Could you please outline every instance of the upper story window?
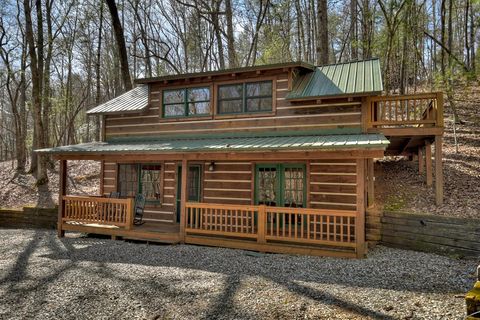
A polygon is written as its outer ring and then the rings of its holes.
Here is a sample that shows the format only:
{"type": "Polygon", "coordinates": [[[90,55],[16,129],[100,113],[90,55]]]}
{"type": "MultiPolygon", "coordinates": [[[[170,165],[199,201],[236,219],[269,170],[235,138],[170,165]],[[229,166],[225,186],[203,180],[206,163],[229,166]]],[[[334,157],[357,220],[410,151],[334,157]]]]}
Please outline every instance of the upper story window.
{"type": "Polygon", "coordinates": [[[238,83],[218,86],[218,114],[231,114],[246,113],[271,111],[273,103],[272,94],[272,80],[267,81],[238,83]]]}
{"type": "Polygon", "coordinates": [[[163,90],[163,116],[167,118],[170,117],[183,117],[196,116],[209,115],[211,110],[210,95],[210,87],[196,87],[194,88],[185,88],[169,90],[163,90]]]}

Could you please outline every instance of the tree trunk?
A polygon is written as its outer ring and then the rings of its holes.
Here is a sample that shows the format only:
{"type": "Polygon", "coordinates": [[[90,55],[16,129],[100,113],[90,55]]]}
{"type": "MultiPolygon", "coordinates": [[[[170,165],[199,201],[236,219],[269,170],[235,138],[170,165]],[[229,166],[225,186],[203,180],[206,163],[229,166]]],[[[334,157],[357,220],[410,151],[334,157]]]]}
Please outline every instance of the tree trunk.
{"type": "Polygon", "coordinates": [[[357,0],[351,0],[350,3],[350,20],[351,18],[350,25],[350,41],[351,59],[354,60],[358,59],[358,48],[357,44],[358,40],[357,35],[358,35],[357,24],[357,0]]]}
{"type": "Polygon", "coordinates": [[[328,64],[329,60],[329,51],[328,28],[328,11],[327,0],[318,0],[317,5],[317,33],[318,31],[317,40],[317,44],[316,48],[317,54],[317,64],[320,65],[328,64]]]}
{"type": "MultiPolygon", "coordinates": [[[[103,17],[103,1],[100,5],[100,15],[98,40],[97,51],[96,64],[95,68],[96,76],[96,88],[95,105],[98,106],[101,101],[101,81],[100,83],[101,76],[100,72],[101,64],[101,53],[102,39],[103,17]]],[[[100,134],[101,130],[100,125],[100,116],[95,114],[95,138],[94,136],[95,141],[100,141],[100,134]]]]}
{"type": "Polygon", "coordinates": [[[125,91],[128,91],[132,89],[132,84],[128,64],[128,59],[125,41],[123,29],[120,19],[119,20],[118,10],[114,0],[105,0],[109,8],[110,14],[111,14],[112,24],[114,31],[117,47],[119,59],[121,70],[122,79],[125,91]]]}
{"type": "Polygon", "coordinates": [[[232,4],[231,0],[225,0],[225,10],[227,29],[227,40],[228,54],[229,68],[232,68],[237,67],[237,61],[235,47],[234,31],[233,24],[233,19],[232,4]]]}
{"type": "MultiPolygon", "coordinates": [[[[29,49],[30,66],[32,81],[32,106],[33,110],[32,114],[34,122],[34,134],[33,138],[34,144],[34,148],[45,148],[45,133],[42,118],[42,100],[41,96],[42,92],[42,74],[41,70],[43,69],[43,21],[41,9],[41,0],[36,0],[35,4],[37,11],[37,36],[38,58],[37,55],[31,16],[30,0],[24,0],[25,24],[25,34],[29,49]]],[[[37,160],[36,162],[36,173],[37,185],[41,185],[49,181],[48,180],[46,165],[46,156],[34,154],[33,159],[37,160]]],[[[32,161],[32,168],[35,164],[32,161]]]]}

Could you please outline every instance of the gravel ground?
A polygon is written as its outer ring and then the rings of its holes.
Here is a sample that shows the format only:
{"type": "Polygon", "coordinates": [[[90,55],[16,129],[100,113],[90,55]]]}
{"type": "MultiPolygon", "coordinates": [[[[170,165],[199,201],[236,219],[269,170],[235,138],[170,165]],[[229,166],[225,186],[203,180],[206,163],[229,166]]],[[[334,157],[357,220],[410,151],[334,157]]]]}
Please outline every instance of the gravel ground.
{"type": "Polygon", "coordinates": [[[67,234],[67,238],[57,239],[54,231],[0,229],[0,319],[7,319],[99,319],[381,319],[462,319],[464,314],[463,294],[473,285],[475,267],[478,261],[453,259],[437,255],[394,249],[378,246],[370,252],[367,259],[356,260],[250,253],[246,251],[183,245],[151,245],[82,237],[78,234],[67,234]]]}

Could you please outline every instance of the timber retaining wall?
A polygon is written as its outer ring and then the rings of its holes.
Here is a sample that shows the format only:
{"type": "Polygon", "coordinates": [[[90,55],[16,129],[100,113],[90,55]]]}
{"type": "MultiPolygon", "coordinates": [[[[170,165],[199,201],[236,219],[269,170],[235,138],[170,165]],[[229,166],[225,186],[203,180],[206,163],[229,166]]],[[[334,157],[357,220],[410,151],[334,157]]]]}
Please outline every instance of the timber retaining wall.
{"type": "Polygon", "coordinates": [[[480,219],[472,219],[431,215],[425,215],[395,212],[381,212],[374,210],[368,210],[366,220],[366,234],[367,240],[371,243],[375,243],[379,242],[385,245],[398,248],[407,249],[451,255],[473,257],[480,257],[480,219]]]}
{"type": "Polygon", "coordinates": [[[52,229],[56,228],[58,211],[57,208],[41,208],[25,207],[22,209],[0,209],[0,227],[7,228],[43,228],[52,229]]]}

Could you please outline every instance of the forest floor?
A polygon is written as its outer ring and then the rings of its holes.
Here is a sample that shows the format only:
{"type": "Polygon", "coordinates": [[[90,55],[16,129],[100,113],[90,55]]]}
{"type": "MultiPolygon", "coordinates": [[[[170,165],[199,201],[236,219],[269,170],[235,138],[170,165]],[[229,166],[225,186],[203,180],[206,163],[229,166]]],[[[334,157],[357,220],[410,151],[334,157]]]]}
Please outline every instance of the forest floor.
{"type": "Polygon", "coordinates": [[[443,145],[444,185],[444,205],[436,207],[435,202],[435,193],[433,187],[427,187],[425,174],[419,175],[417,161],[409,161],[402,157],[395,158],[389,157],[377,162],[375,166],[375,202],[386,210],[460,217],[480,218],[480,106],[475,101],[479,101],[480,87],[476,91],[466,91],[456,94],[458,115],[462,123],[456,126],[458,146],[458,154],[455,150],[453,123],[453,115],[448,105],[445,106],[445,129],[443,145]]]}
{"type": "MultiPolygon", "coordinates": [[[[38,188],[35,184],[35,178],[30,174],[16,174],[11,161],[0,162],[0,208],[18,208],[26,206],[30,206],[46,208],[54,207],[58,202],[58,180],[59,182],[58,162],[55,164],[55,168],[48,170],[49,183],[38,188]]],[[[99,162],[93,161],[68,161],[68,181],[67,179],[68,194],[87,195],[98,194],[99,184],[100,166],[99,162]]]]}
{"type": "MultiPolygon", "coordinates": [[[[375,183],[376,203],[385,210],[452,216],[480,218],[480,107],[475,103],[480,95],[480,91],[461,92],[458,97],[458,112],[462,123],[457,125],[458,154],[455,151],[453,129],[453,118],[448,106],[446,106],[445,129],[443,148],[444,180],[444,205],[437,207],[435,203],[435,195],[433,187],[426,187],[425,176],[418,175],[418,161],[409,161],[404,158],[386,158],[375,163],[376,179],[375,183]]],[[[34,176],[28,174],[16,175],[11,161],[0,162],[0,207],[15,208],[25,206],[52,207],[56,205],[58,194],[58,166],[49,171],[49,185],[36,189],[34,176]]],[[[69,175],[68,186],[70,194],[98,194],[99,178],[100,166],[98,162],[90,161],[68,161],[69,175]]]]}

